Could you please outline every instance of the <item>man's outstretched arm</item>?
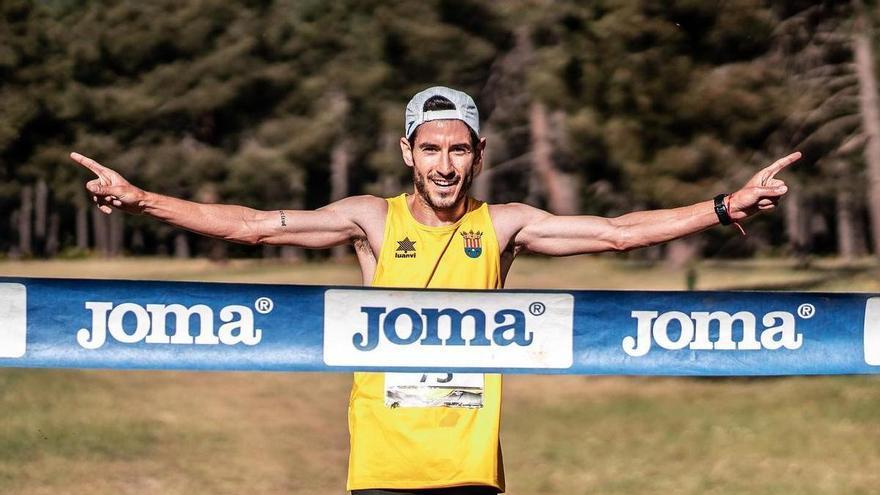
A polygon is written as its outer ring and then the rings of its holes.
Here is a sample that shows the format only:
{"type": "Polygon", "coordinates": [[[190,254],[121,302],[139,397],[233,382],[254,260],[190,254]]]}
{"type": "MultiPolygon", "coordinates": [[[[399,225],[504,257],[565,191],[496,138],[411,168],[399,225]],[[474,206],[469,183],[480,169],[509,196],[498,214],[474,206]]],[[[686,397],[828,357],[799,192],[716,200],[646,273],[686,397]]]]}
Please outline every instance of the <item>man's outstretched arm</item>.
{"type": "Polygon", "coordinates": [[[89,158],[77,153],[71,153],[71,159],[93,172],[98,177],[85,185],[93,196],[93,200],[102,212],[109,214],[115,209],[131,213],[147,215],[175,226],[203,235],[246,244],[267,244],[290,245],[309,248],[325,248],[346,243],[365,235],[357,219],[358,212],[368,211],[371,202],[382,201],[372,197],[357,197],[347,198],[313,211],[286,210],[262,211],[242,206],[198,203],[146,191],[131,184],[119,173],[89,158]]]}
{"type": "MultiPolygon", "coordinates": [[[[609,251],[623,251],[653,245],[686,236],[719,224],[713,201],[710,200],[679,208],[635,212],[614,218],[607,218],[591,216],[557,216],[526,205],[508,205],[503,224],[515,223],[517,227],[511,236],[515,249],[554,256],[562,256],[609,251]]],[[[729,215],[733,221],[741,220],[760,211],[774,208],[779,200],[787,191],[787,187],[783,181],[775,178],[776,174],[801,157],[801,153],[794,153],[779,160],[757,173],[740,189],[725,199],[729,215]]]]}

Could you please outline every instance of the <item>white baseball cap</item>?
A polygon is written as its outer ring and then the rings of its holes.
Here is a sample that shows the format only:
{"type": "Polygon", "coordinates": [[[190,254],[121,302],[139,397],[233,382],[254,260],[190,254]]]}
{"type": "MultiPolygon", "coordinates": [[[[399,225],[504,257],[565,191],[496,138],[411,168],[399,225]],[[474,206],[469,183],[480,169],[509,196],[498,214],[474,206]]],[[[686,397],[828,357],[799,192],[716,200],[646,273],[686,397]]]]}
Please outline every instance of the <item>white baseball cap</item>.
{"type": "Polygon", "coordinates": [[[435,86],[417,93],[407,104],[405,114],[405,135],[408,140],[417,127],[423,123],[436,120],[453,119],[462,121],[479,136],[479,115],[477,107],[473,99],[466,93],[442,86],[435,86]],[[454,105],[455,109],[427,111],[423,110],[425,102],[435,96],[439,96],[448,100],[454,105]]]}

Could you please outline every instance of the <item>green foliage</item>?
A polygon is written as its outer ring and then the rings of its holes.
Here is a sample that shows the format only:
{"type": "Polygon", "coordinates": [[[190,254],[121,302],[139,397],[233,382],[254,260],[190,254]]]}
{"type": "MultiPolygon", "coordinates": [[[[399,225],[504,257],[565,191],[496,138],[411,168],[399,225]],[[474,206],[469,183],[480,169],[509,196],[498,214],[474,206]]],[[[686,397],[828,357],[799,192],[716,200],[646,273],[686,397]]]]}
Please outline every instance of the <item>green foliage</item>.
{"type": "MultiPolygon", "coordinates": [[[[18,209],[21,187],[44,179],[50,185],[52,210],[60,212],[63,248],[73,243],[73,212],[87,200],[81,186],[88,175],[69,164],[65,154],[74,149],[116,168],[144,188],[188,198],[242,203],[260,208],[302,207],[324,205],[329,198],[328,165],[333,146],[345,139],[351,154],[350,193],[391,193],[408,179],[397,150],[404,104],[413,93],[435,83],[461,88],[477,97],[484,118],[502,138],[493,150],[498,161],[514,159],[529,151],[527,104],[540,100],[553,112],[555,157],[561,168],[582,180],[583,207],[591,213],[611,215],[634,208],[674,206],[694,202],[731,186],[768,154],[768,137],[781,127],[796,101],[790,78],[768,55],[778,43],[780,22],[810,7],[793,2],[778,5],[758,0],[707,2],[695,0],[516,1],[488,3],[466,0],[332,2],[289,0],[242,2],[203,0],[32,2],[11,0],[0,4],[0,210],[0,252],[15,246],[17,234],[10,213],[18,209]],[[532,52],[511,69],[508,56],[516,50],[518,32],[527,37],[532,52]]],[[[495,199],[522,200],[531,176],[528,166],[509,168],[494,189],[495,199]]],[[[126,219],[129,230],[134,226],[161,243],[172,232],[152,223],[126,219]]]]}

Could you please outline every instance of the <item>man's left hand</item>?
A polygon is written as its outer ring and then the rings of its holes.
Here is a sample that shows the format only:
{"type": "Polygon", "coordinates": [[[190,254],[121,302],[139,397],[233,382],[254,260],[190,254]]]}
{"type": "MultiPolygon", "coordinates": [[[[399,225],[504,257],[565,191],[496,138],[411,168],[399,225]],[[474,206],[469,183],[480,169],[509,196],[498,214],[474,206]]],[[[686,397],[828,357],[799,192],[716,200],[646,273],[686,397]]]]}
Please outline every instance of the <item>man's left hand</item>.
{"type": "Polygon", "coordinates": [[[774,178],[778,173],[796,161],[802,156],[800,152],[795,152],[775,162],[757,173],[739,190],[733,193],[729,198],[728,208],[730,217],[734,220],[742,219],[764,210],[774,209],[779,200],[788,190],[784,181],[774,178]]]}

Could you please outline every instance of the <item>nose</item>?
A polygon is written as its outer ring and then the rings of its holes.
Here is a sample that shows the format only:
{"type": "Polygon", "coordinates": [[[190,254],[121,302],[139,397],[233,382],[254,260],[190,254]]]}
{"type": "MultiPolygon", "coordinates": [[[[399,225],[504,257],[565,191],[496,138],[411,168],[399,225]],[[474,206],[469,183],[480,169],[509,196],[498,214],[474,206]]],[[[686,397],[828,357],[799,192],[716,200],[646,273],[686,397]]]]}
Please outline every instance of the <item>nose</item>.
{"type": "Polygon", "coordinates": [[[444,151],[442,154],[441,159],[436,169],[437,173],[445,177],[453,176],[455,172],[450,155],[449,151],[444,151]]]}

